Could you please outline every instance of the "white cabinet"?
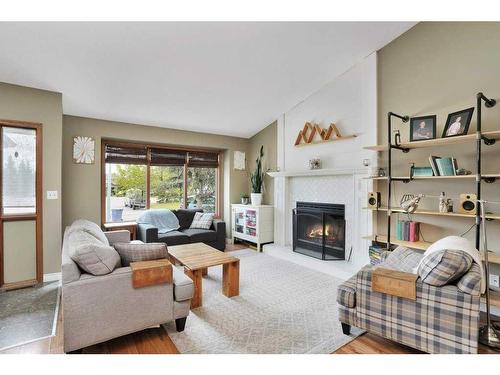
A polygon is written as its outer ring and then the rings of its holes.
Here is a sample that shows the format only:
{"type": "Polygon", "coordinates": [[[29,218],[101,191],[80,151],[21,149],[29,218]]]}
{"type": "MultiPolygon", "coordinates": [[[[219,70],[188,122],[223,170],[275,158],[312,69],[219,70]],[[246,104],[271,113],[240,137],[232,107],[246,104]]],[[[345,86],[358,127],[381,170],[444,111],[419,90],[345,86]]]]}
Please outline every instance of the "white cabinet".
{"type": "Polygon", "coordinates": [[[274,230],[273,213],[274,209],[273,206],[267,205],[254,206],[238,204],[232,204],[232,232],[233,238],[237,238],[257,244],[258,251],[260,251],[262,244],[273,242],[273,234],[274,230]]]}

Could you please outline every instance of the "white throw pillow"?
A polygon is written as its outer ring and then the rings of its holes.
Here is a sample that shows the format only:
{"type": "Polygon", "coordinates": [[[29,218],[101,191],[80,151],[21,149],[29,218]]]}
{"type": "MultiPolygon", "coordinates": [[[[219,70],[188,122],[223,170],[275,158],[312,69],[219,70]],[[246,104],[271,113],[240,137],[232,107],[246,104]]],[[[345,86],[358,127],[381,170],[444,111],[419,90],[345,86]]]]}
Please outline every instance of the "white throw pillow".
{"type": "Polygon", "coordinates": [[[70,229],[70,233],[74,231],[82,230],[90,234],[104,244],[109,246],[109,241],[100,227],[95,223],[91,221],[84,219],[78,219],[72,223],[70,229]]]}
{"type": "Polygon", "coordinates": [[[191,229],[210,229],[211,226],[213,221],[214,215],[213,213],[208,213],[196,212],[192,222],[190,226],[191,229]]]}

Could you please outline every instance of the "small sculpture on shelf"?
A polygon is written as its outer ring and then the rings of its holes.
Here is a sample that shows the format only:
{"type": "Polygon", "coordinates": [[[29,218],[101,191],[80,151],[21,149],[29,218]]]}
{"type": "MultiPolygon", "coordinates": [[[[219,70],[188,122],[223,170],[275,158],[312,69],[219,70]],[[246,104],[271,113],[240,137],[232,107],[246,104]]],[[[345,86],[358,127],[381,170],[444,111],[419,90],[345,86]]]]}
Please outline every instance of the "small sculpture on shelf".
{"type": "Polygon", "coordinates": [[[319,157],[315,157],[309,160],[309,168],[310,170],[314,170],[321,169],[321,160],[319,157]]]}

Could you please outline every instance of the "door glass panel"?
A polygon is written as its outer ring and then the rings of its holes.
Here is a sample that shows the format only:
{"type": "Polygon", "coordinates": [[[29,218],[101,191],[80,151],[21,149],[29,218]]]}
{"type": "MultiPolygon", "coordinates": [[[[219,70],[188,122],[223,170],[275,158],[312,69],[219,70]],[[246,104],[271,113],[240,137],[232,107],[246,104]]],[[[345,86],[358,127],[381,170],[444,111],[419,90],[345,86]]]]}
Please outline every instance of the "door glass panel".
{"type": "Polygon", "coordinates": [[[20,128],[2,127],[2,158],[3,162],[2,175],[3,186],[2,193],[2,210],[5,215],[28,214],[32,214],[36,212],[36,130],[20,128]]]}

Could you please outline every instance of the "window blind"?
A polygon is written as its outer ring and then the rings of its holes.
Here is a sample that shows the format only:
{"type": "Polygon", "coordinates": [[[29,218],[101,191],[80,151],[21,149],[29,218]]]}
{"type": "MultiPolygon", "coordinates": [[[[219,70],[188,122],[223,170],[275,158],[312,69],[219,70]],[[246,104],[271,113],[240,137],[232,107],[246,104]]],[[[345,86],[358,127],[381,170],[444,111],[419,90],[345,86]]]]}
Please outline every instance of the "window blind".
{"type": "Polygon", "coordinates": [[[105,145],[105,163],[124,164],[147,164],[147,150],[145,146],[134,147],[132,146],[105,145]]]}
{"type": "Polygon", "coordinates": [[[156,148],[151,148],[151,165],[162,166],[160,165],[167,166],[183,166],[186,162],[187,151],[156,148]]]}
{"type": "Polygon", "coordinates": [[[188,166],[191,167],[217,168],[219,165],[218,157],[218,153],[197,151],[195,152],[188,152],[188,166]]]}

